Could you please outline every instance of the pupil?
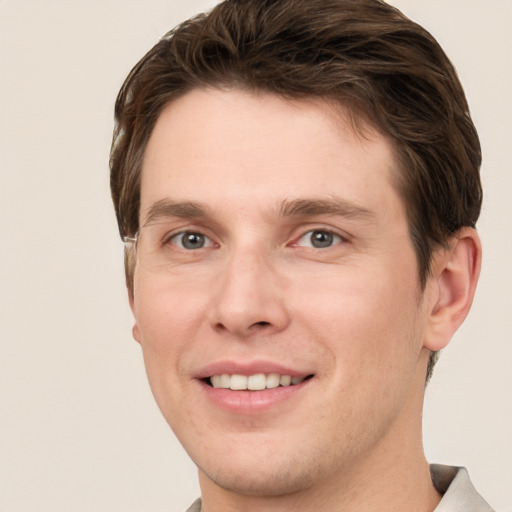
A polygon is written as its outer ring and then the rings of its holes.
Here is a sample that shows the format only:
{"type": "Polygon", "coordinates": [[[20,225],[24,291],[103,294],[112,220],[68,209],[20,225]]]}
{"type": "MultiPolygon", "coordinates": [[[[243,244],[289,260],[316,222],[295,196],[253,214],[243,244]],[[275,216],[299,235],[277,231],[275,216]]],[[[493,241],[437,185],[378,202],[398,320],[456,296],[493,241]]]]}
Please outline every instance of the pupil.
{"type": "Polygon", "coordinates": [[[312,233],[311,238],[312,245],[317,248],[322,248],[331,246],[333,241],[333,234],[328,232],[322,231],[316,231],[312,233]]]}
{"type": "Polygon", "coordinates": [[[188,249],[197,249],[203,247],[205,241],[203,235],[196,233],[188,233],[183,236],[183,240],[182,242],[184,247],[188,249]]]}

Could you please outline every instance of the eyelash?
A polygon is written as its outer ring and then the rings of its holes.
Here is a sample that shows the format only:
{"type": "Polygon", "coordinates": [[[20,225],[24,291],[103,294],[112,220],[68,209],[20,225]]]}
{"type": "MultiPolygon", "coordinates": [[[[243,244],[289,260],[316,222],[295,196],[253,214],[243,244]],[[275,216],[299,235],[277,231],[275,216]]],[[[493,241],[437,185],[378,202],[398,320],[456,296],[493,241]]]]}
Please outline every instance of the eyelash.
{"type": "MultiPolygon", "coordinates": [[[[198,230],[188,230],[168,235],[163,240],[163,245],[171,244],[179,247],[180,249],[192,251],[211,247],[212,246],[218,246],[212,239],[212,238],[198,230]],[[202,245],[197,248],[187,248],[183,246],[183,239],[186,235],[191,236],[199,236],[204,237],[207,245],[202,245]],[[174,242],[180,239],[181,236],[181,246],[174,242]]],[[[295,241],[288,245],[292,247],[304,247],[300,245],[300,241],[307,238],[309,236],[311,242],[311,238],[315,233],[323,235],[327,235],[327,243],[331,242],[330,244],[323,247],[314,247],[313,242],[307,247],[320,250],[321,249],[327,249],[337,245],[348,242],[347,237],[341,235],[331,230],[322,228],[314,228],[303,232],[295,241]]],[[[317,240],[321,243],[322,243],[322,240],[317,240]]]]}
{"type": "MultiPolygon", "coordinates": [[[[185,231],[173,234],[169,236],[164,240],[164,244],[172,243],[177,240],[181,238],[181,245],[183,246],[183,241],[184,237],[188,235],[189,237],[196,236],[204,237],[203,238],[208,241],[206,246],[202,246],[198,248],[189,250],[196,250],[209,247],[214,244],[213,240],[210,237],[199,231],[195,231],[189,230],[191,231],[185,231]]],[[[183,249],[187,249],[186,247],[179,247],[183,249]]],[[[173,245],[177,245],[175,242],[173,245]]]]}
{"type": "MultiPolygon", "coordinates": [[[[331,230],[327,229],[311,229],[307,231],[298,238],[297,241],[292,244],[292,246],[301,247],[299,244],[300,241],[309,238],[311,242],[310,248],[321,249],[326,249],[343,243],[347,241],[344,237],[337,233],[331,230]],[[327,242],[331,242],[330,244],[323,247],[314,247],[313,242],[313,235],[316,234],[327,235],[327,242]]],[[[318,242],[322,243],[322,239],[317,239],[318,242]]]]}

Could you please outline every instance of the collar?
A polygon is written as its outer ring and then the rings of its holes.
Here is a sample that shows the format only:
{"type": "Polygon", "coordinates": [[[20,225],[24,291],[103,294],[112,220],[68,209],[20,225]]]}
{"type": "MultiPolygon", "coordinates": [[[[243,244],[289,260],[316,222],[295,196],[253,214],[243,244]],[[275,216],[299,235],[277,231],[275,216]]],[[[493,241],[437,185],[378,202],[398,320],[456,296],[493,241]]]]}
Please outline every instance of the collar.
{"type": "Polygon", "coordinates": [[[493,512],[493,510],[485,500],[478,493],[474,487],[469,477],[467,470],[463,467],[455,467],[436,464],[431,464],[430,469],[433,483],[436,489],[443,497],[434,512],[493,512]]]}

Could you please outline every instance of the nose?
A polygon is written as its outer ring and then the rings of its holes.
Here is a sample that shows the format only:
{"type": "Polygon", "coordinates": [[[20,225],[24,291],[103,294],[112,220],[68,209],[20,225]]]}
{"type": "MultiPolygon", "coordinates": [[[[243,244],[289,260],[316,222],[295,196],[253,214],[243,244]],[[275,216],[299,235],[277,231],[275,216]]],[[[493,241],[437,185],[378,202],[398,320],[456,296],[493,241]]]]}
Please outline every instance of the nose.
{"type": "Polygon", "coordinates": [[[239,338],[248,338],[256,334],[270,335],[284,330],[289,323],[289,314],[286,308],[285,301],[286,283],[266,256],[254,250],[248,249],[234,251],[216,278],[216,291],[213,295],[210,322],[213,328],[217,331],[231,334],[239,338]]]}

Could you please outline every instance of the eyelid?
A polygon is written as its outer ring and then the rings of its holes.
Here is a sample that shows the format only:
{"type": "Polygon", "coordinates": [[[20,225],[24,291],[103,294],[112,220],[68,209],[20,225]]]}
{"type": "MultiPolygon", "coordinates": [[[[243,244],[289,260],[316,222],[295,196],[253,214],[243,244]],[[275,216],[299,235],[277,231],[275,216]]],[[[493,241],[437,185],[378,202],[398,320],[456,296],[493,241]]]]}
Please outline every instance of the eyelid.
{"type": "Polygon", "coordinates": [[[169,242],[172,238],[187,233],[195,233],[203,235],[213,241],[217,240],[218,236],[212,236],[212,229],[199,223],[197,223],[192,219],[188,220],[177,218],[149,222],[142,226],[141,230],[154,230],[153,238],[158,240],[158,243],[164,245],[169,242]]]}
{"type": "MultiPolygon", "coordinates": [[[[352,237],[348,234],[338,229],[326,226],[312,225],[311,227],[305,228],[303,225],[297,235],[293,237],[292,242],[288,245],[299,247],[298,242],[306,236],[311,234],[313,232],[322,232],[329,233],[340,239],[342,243],[349,243],[352,237]]],[[[333,246],[341,244],[338,242],[333,244],[333,246]]]]}
{"type": "Polygon", "coordinates": [[[345,241],[341,236],[334,232],[326,230],[313,229],[306,232],[300,237],[296,241],[294,244],[296,247],[307,248],[311,248],[317,250],[323,250],[331,248],[341,244],[345,241]],[[323,233],[328,234],[332,236],[332,244],[322,247],[316,247],[313,243],[312,237],[314,233],[323,233]]]}
{"type": "Polygon", "coordinates": [[[167,234],[163,239],[163,243],[164,245],[169,243],[182,249],[189,250],[189,249],[184,248],[182,242],[177,244],[177,240],[183,240],[183,236],[187,234],[201,235],[205,240],[205,245],[195,250],[202,249],[212,247],[219,245],[210,236],[204,233],[204,231],[193,229],[186,229],[180,231],[167,234]]]}
{"type": "MultiPolygon", "coordinates": [[[[212,230],[207,227],[194,224],[185,225],[183,222],[182,226],[168,227],[161,230],[164,232],[157,236],[161,245],[166,245],[187,233],[199,234],[204,236],[208,243],[204,248],[219,247],[223,245],[222,240],[223,236],[215,230],[215,235],[212,234],[212,230]]],[[[335,242],[332,246],[341,245],[341,243],[349,243],[353,237],[348,233],[340,229],[328,225],[324,225],[311,222],[294,227],[290,237],[286,237],[290,240],[286,245],[291,247],[295,246],[298,247],[298,241],[307,235],[315,231],[330,233],[339,238],[342,242],[335,242]]],[[[152,223],[143,227],[156,226],[163,223],[152,223]]],[[[172,243],[175,247],[182,248],[179,244],[172,243]]]]}

